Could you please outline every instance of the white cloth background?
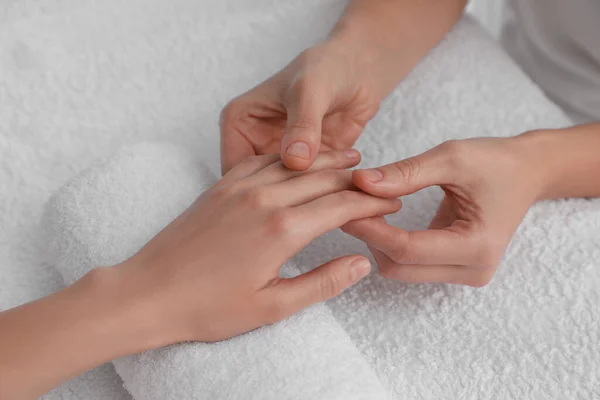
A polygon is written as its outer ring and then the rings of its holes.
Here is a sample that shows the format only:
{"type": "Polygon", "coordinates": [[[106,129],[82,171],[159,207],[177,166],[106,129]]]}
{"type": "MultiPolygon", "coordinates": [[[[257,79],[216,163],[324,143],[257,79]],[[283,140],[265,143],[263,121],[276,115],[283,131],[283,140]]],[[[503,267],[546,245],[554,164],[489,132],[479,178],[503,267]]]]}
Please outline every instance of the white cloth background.
{"type": "MultiPolygon", "coordinates": [[[[64,182],[92,162],[129,143],[155,139],[168,140],[205,155],[205,161],[214,171],[218,170],[218,113],[228,100],[274,72],[305,47],[323,37],[341,8],[340,1],[210,0],[50,0],[11,0],[0,3],[0,310],[49,294],[61,286],[59,274],[46,263],[38,224],[44,202],[64,182]]],[[[575,200],[537,205],[512,244],[504,264],[491,285],[482,290],[435,285],[411,286],[383,280],[375,275],[328,305],[389,389],[399,398],[421,399],[454,398],[495,399],[502,398],[599,398],[600,278],[598,243],[600,206],[598,201],[575,200]]],[[[445,45],[392,95],[357,145],[365,154],[365,165],[385,163],[427,149],[448,138],[516,134],[525,129],[569,123],[477,27],[465,20],[445,45]]],[[[112,367],[105,366],[55,389],[47,399],[129,399],[112,367]]],[[[365,249],[360,244],[336,233],[316,243],[298,259],[308,266],[340,253],[365,249]]],[[[408,227],[422,227],[433,212],[438,195],[433,191],[408,201],[399,222],[408,227]]]]}

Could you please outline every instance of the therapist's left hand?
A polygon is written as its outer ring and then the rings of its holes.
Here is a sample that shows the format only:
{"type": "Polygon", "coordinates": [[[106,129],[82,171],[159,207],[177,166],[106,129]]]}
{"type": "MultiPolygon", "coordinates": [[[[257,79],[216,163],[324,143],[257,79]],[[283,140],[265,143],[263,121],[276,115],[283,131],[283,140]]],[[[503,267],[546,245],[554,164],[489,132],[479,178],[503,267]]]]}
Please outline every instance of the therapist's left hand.
{"type": "Polygon", "coordinates": [[[353,183],[367,193],[381,197],[396,197],[410,194],[430,186],[439,186],[446,192],[437,213],[427,230],[407,231],[387,224],[382,216],[347,223],[342,229],[367,243],[379,266],[380,273],[385,277],[411,283],[438,282],[460,284],[478,287],[486,285],[493,276],[507,246],[530,206],[540,197],[543,190],[544,169],[539,162],[533,163],[535,150],[524,145],[522,137],[504,139],[486,138],[447,142],[423,154],[374,169],[354,171],[353,183]]]}

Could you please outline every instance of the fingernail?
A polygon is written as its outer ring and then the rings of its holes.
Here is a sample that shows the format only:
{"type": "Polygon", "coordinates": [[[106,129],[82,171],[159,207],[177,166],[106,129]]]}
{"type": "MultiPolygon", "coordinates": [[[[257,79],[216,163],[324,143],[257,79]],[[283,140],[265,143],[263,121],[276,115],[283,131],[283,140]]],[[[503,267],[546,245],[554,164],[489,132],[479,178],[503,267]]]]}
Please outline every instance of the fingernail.
{"type": "Polygon", "coordinates": [[[377,169],[366,169],[361,171],[364,177],[371,182],[378,182],[382,180],[383,176],[382,172],[377,169]]]}
{"type": "Polygon", "coordinates": [[[292,156],[304,159],[310,159],[310,148],[307,143],[301,141],[297,141],[292,143],[287,147],[286,152],[287,154],[292,156]]]}
{"type": "Polygon", "coordinates": [[[370,271],[371,267],[370,263],[367,259],[363,258],[358,258],[352,262],[350,270],[350,274],[351,282],[353,283],[357,282],[366,276],[370,271]]]}
{"type": "Polygon", "coordinates": [[[349,159],[357,159],[360,157],[360,153],[356,150],[352,149],[347,149],[349,150],[345,150],[344,152],[349,159]]]}

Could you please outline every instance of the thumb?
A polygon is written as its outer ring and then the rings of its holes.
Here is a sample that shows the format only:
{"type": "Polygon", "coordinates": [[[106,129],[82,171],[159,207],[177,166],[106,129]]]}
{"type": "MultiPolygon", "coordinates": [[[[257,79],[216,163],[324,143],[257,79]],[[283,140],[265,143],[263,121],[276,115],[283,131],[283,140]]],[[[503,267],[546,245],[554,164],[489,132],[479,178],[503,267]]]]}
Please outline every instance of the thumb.
{"type": "Polygon", "coordinates": [[[370,261],[363,256],[356,256],[343,257],[330,261],[311,271],[294,278],[282,280],[272,289],[276,291],[275,296],[278,300],[278,306],[283,315],[278,316],[282,319],[299,311],[309,306],[336,296],[340,294],[346,289],[357,283],[370,272],[371,266],[370,261]]]}
{"type": "Polygon", "coordinates": [[[287,121],[284,135],[281,142],[281,157],[284,164],[289,168],[295,170],[306,170],[311,166],[319,152],[321,137],[322,121],[328,110],[329,99],[323,88],[327,87],[313,77],[302,76],[294,80],[287,92],[284,104],[287,112],[287,121]]]}
{"type": "Polygon", "coordinates": [[[430,186],[449,184],[453,183],[456,172],[453,168],[454,164],[445,146],[442,145],[417,156],[402,160],[376,168],[371,169],[357,170],[353,172],[353,181],[356,186],[365,192],[378,197],[397,197],[413,193],[430,186]]]}

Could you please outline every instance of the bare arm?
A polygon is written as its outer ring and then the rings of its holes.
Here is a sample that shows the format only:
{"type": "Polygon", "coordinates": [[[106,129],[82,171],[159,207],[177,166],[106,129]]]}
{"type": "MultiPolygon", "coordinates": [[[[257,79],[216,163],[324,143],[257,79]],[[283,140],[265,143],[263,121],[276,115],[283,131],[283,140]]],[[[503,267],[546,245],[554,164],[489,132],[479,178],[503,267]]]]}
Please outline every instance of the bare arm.
{"type": "Polygon", "coordinates": [[[378,80],[374,84],[381,97],[385,97],[396,86],[433,47],[437,45],[456,23],[462,14],[468,0],[352,0],[341,18],[332,31],[330,40],[344,47],[354,50],[357,57],[369,63],[370,75],[378,80]]]}
{"type": "Polygon", "coordinates": [[[47,297],[4,312],[0,313],[0,398],[18,400],[36,398],[61,382],[103,363],[121,356],[155,347],[151,342],[144,339],[149,332],[141,333],[129,328],[135,326],[130,319],[134,315],[121,292],[111,283],[110,272],[97,270],[66,289],[47,297]]]}
{"type": "Polygon", "coordinates": [[[549,199],[575,197],[600,197],[600,123],[593,123],[560,130],[538,131],[527,133],[516,139],[523,142],[523,147],[529,151],[530,157],[535,166],[539,178],[543,183],[539,199],[549,199]]]}
{"type": "Polygon", "coordinates": [[[376,115],[381,102],[415,66],[445,35],[456,24],[468,0],[352,0],[326,41],[306,50],[280,71],[256,87],[234,99],[224,108],[221,119],[221,152],[222,170],[226,172],[247,157],[257,154],[280,153],[286,167],[298,170],[308,169],[320,151],[349,148],[355,143],[368,121],[376,115]]]}
{"type": "Polygon", "coordinates": [[[281,167],[277,157],[267,156],[253,158],[243,162],[205,193],[179,217],[156,236],[133,257],[117,266],[95,269],[71,286],[49,297],[0,313],[0,399],[20,400],[36,398],[62,381],[105,362],[126,355],[184,341],[211,342],[226,339],[280,320],[314,303],[336,295],[365,276],[370,270],[369,260],[359,255],[338,258],[295,278],[285,279],[278,277],[281,265],[317,237],[352,220],[396,212],[400,207],[399,201],[382,199],[352,190],[351,172],[343,169],[360,163],[360,153],[350,150],[320,154],[312,171],[301,175],[281,167]],[[332,169],[327,174],[318,173],[319,169],[332,169]]]}

